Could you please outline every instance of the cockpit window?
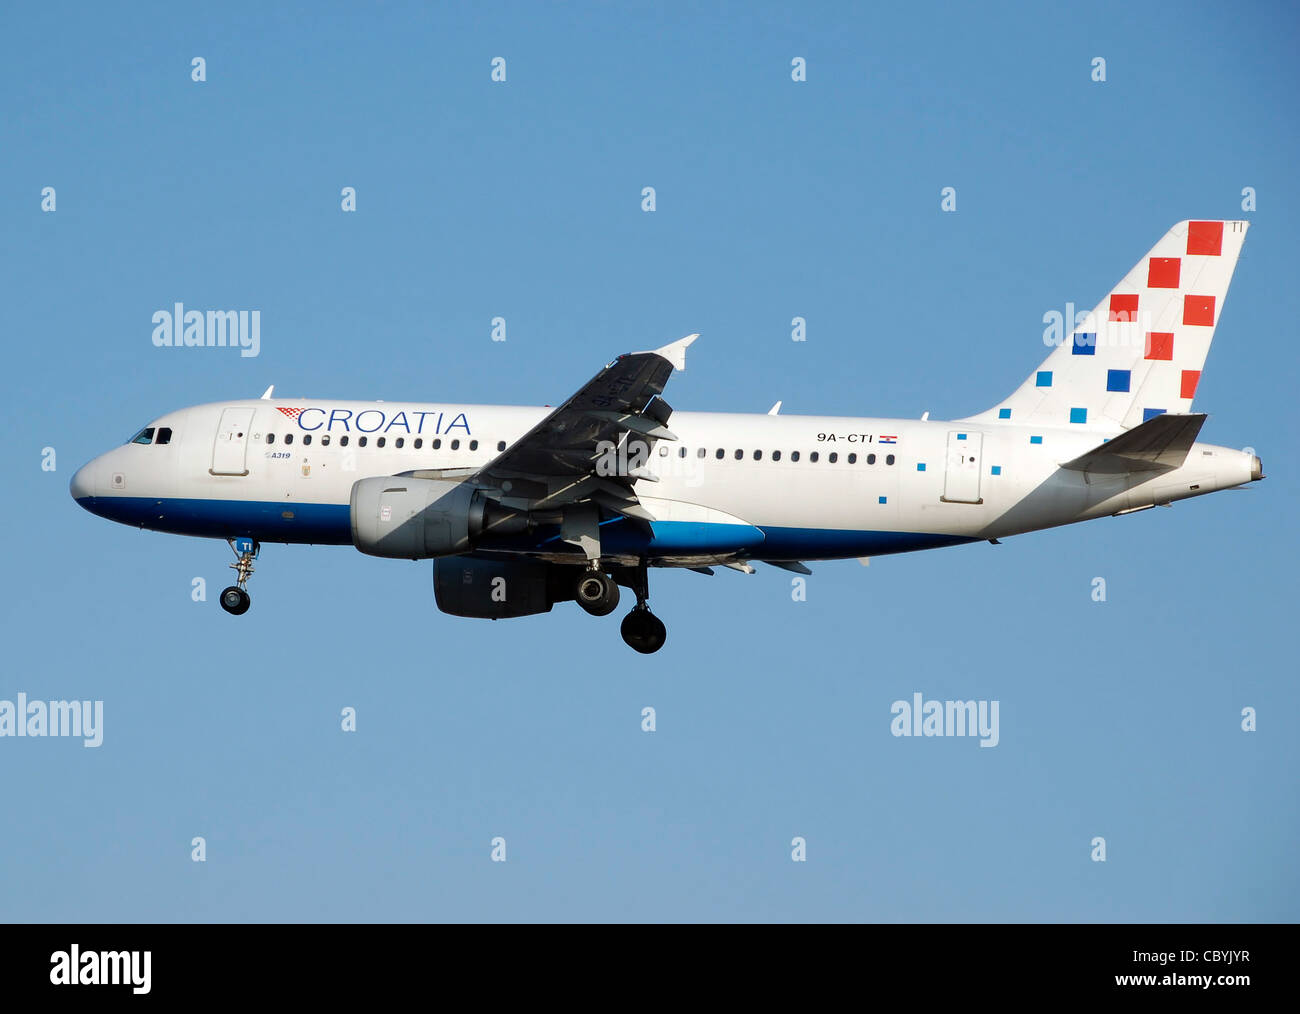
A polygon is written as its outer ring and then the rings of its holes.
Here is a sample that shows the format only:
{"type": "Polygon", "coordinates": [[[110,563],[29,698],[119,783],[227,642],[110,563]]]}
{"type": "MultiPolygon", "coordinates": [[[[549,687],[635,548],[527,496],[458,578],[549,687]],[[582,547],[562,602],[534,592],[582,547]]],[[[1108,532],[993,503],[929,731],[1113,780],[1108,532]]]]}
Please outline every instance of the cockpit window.
{"type": "Polygon", "coordinates": [[[164,445],[169,443],[172,435],[172,428],[162,427],[157,430],[156,445],[164,445]]]}
{"type": "Polygon", "coordinates": [[[155,432],[153,427],[146,427],[134,436],[129,442],[139,444],[152,444],[155,432]]]}

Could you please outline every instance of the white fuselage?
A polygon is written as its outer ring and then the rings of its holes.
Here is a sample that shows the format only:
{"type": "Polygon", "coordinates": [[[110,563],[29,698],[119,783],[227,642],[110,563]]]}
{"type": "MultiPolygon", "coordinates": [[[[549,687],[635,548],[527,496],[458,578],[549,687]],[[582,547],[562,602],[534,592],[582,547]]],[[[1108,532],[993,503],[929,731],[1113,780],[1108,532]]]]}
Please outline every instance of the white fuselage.
{"type": "MultiPolygon", "coordinates": [[[[636,494],[654,519],[651,541],[631,553],[669,565],[732,559],[802,560],[861,557],[995,538],[1161,504],[1234,486],[1258,477],[1258,460],[1246,452],[1197,442],[1182,467],[1137,480],[1130,476],[1100,476],[1059,468],[1114,433],[1085,426],[1057,429],[998,422],[951,422],[816,416],[677,412],[670,419],[677,442],[659,441],[644,467],[660,481],[638,480],[636,494]],[[739,550],[727,539],[711,545],[710,526],[759,528],[762,539],[739,550]]],[[[349,498],[358,479],[421,470],[472,470],[488,463],[548,414],[549,409],[529,407],[261,399],[207,404],[170,413],[150,423],[155,434],[171,430],[168,443],[126,443],[91,461],[73,478],[72,494],[93,513],[148,529],[211,537],[248,537],[262,542],[350,544],[349,498]]],[[[546,547],[514,541],[503,551],[544,553],[546,547]]]]}

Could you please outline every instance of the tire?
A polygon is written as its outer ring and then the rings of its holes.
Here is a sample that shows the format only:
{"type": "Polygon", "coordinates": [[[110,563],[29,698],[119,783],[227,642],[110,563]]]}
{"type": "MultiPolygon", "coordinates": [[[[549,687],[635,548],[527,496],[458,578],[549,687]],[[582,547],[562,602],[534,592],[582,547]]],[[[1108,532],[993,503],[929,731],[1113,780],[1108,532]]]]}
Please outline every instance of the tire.
{"type": "Polygon", "coordinates": [[[621,623],[621,634],[625,642],[636,651],[643,654],[652,654],[661,649],[666,642],[666,628],[662,621],[647,609],[639,608],[629,613],[621,623]]]}
{"type": "Polygon", "coordinates": [[[236,586],[229,586],[223,590],[220,596],[220,603],[223,610],[233,615],[241,615],[247,611],[251,604],[251,599],[247,592],[236,586]]]}
{"type": "Polygon", "coordinates": [[[610,576],[597,572],[586,572],[578,579],[575,591],[575,599],[583,609],[593,616],[602,616],[607,615],[616,609],[619,603],[620,595],[617,583],[610,576]]]}

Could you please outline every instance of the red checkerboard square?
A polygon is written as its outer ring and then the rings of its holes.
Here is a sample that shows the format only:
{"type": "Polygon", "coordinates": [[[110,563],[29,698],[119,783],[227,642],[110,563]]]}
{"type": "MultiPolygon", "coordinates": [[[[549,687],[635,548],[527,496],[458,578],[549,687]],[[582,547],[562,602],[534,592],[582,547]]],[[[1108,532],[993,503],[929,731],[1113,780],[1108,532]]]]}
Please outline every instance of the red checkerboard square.
{"type": "Polygon", "coordinates": [[[1148,288],[1179,288],[1181,258],[1150,258],[1148,284],[1148,288]]]}
{"type": "Polygon", "coordinates": [[[1191,221],[1189,225],[1186,251],[1188,255],[1206,255],[1217,256],[1221,255],[1223,228],[1224,223],[1220,221],[1191,221]]]}
{"type": "Polygon", "coordinates": [[[1146,336],[1146,348],[1144,358],[1148,360],[1172,360],[1173,346],[1174,337],[1173,333],[1148,332],[1146,336]]]}
{"type": "Polygon", "coordinates": [[[1138,294],[1113,294],[1110,296],[1109,315],[1109,321],[1124,321],[1131,322],[1137,320],[1138,294]]]}
{"type": "Polygon", "coordinates": [[[1190,325],[1214,326],[1215,296],[1186,295],[1184,299],[1184,309],[1183,324],[1190,325]]]}
{"type": "Polygon", "coordinates": [[[1190,399],[1194,397],[1198,384],[1201,371],[1183,370],[1181,373],[1181,380],[1180,397],[1190,399]]]}

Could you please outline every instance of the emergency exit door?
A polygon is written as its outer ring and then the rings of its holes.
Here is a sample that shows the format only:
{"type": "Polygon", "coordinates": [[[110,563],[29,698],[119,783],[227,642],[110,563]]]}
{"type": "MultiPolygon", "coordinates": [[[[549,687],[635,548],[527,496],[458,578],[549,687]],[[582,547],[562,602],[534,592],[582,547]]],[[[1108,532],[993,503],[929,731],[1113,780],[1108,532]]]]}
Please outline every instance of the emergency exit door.
{"type": "Polygon", "coordinates": [[[247,475],[249,471],[246,462],[249,431],[255,410],[251,408],[227,408],[222,412],[214,443],[210,472],[214,475],[247,475]]]}
{"type": "Polygon", "coordinates": [[[951,431],[948,435],[944,491],[940,500],[945,502],[978,504],[982,502],[980,487],[982,448],[982,433],[966,431],[951,431]]]}

